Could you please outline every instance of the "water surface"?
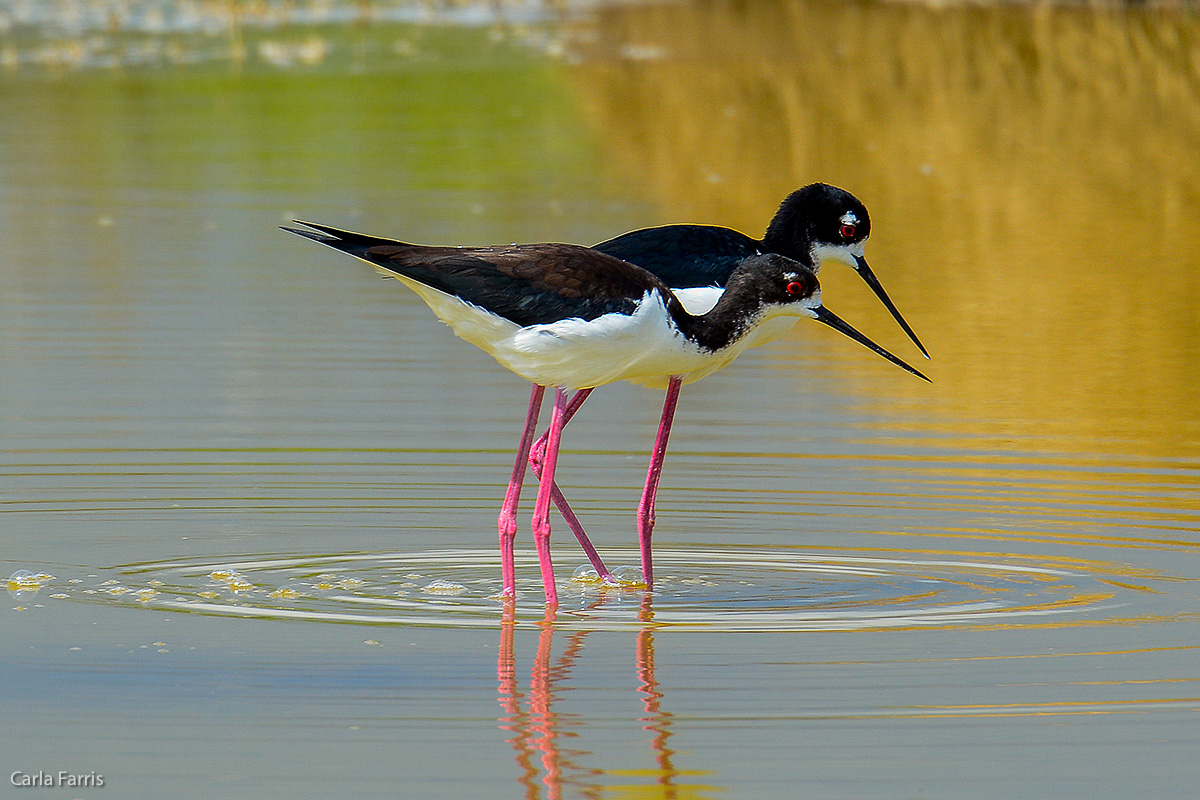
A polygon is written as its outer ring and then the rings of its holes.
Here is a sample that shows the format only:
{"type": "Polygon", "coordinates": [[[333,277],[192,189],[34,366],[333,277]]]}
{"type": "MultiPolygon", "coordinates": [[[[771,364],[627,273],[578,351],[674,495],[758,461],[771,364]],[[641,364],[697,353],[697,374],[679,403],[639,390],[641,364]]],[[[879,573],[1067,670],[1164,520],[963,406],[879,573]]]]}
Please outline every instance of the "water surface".
{"type": "MultiPolygon", "coordinates": [[[[12,771],[103,775],[104,788],[74,788],[78,796],[721,797],[1190,797],[1195,788],[1200,539],[1199,241],[1200,28],[1189,10],[793,3],[777,7],[716,3],[611,7],[193,4],[55,4],[0,4],[0,566],[10,578],[0,705],[12,731],[0,765],[12,771]],[[563,525],[554,529],[563,607],[546,618],[523,506],[516,605],[500,603],[495,524],[528,387],[449,333],[414,296],[353,261],[276,230],[295,217],[428,243],[595,242],[631,228],[680,220],[729,224],[758,236],[785,193],[818,178],[851,188],[872,210],[871,265],[932,353],[930,386],[809,324],[684,392],[659,495],[657,592],[605,589],[571,574],[586,563],[563,525]]],[[[635,566],[633,515],[662,399],[655,392],[617,385],[598,391],[567,431],[559,479],[610,565],[635,566]]],[[[822,273],[825,304],[906,359],[920,357],[858,279],[833,267],[822,273]]]]}

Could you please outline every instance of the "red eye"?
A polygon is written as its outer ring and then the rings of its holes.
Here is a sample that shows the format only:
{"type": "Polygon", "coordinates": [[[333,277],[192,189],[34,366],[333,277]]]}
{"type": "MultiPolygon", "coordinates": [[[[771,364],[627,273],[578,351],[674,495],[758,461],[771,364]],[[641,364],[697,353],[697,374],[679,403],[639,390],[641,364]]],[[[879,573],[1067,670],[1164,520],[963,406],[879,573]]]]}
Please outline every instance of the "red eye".
{"type": "Polygon", "coordinates": [[[805,290],[804,284],[794,281],[787,284],[786,291],[789,295],[801,295],[805,290]]]}
{"type": "Polygon", "coordinates": [[[854,225],[845,224],[841,226],[840,232],[844,239],[853,239],[855,234],[856,229],[854,225]]]}

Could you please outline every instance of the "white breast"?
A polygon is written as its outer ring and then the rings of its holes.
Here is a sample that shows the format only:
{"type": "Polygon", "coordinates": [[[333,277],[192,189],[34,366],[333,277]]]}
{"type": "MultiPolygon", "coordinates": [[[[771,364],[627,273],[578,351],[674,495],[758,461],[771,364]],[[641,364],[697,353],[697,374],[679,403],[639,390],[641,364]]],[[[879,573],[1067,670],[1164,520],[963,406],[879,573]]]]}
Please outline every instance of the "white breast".
{"type": "MultiPolygon", "coordinates": [[[[538,384],[576,389],[592,387],[623,380],[654,387],[665,387],[670,375],[680,375],[689,383],[723,368],[745,349],[776,338],[791,327],[797,317],[768,312],[768,318],[745,337],[718,353],[703,350],[684,337],[675,327],[658,292],[647,292],[632,315],[612,313],[587,321],[577,317],[546,324],[521,327],[482,308],[403,276],[393,276],[413,290],[459,337],[485,350],[506,368],[538,384]]],[[[687,308],[708,310],[720,298],[721,288],[683,290],[678,295],[687,308]]]]}

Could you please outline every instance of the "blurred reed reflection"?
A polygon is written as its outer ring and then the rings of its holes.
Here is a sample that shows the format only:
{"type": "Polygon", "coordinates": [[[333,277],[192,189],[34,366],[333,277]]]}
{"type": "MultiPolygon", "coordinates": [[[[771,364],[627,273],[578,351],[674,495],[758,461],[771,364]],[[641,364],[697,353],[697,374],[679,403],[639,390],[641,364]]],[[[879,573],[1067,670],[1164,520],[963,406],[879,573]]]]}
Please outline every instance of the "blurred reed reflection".
{"type": "MultiPolygon", "coordinates": [[[[1107,9],[1047,4],[933,7],[906,4],[794,2],[773,4],[711,0],[693,4],[609,8],[602,13],[575,79],[577,92],[624,181],[636,181],[659,199],[660,222],[688,220],[730,225],[759,236],[785,193],[815,179],[843,185],[859,195],[873,212],[870,263],[932,353],[936,396],[907,387],[911,412],[941,414],[994,441],[1055,438],[1055,448],[1194,456],[1200,436],[1200,278],[1200,170],[1200,15],[1185,10],[1107,9]]],[[[889,347],[903,340],[874,301],[843,269],[822,273],[828,303],[889,347]]],[[[839,382],[891,380],[874,372],[839,377],[839,382]]],[[[902,385],[894,380],[886,399],[893,408],[902,385]]],[[[805,336],[805,348],[830,346],[821,338],[805,336]]]]}

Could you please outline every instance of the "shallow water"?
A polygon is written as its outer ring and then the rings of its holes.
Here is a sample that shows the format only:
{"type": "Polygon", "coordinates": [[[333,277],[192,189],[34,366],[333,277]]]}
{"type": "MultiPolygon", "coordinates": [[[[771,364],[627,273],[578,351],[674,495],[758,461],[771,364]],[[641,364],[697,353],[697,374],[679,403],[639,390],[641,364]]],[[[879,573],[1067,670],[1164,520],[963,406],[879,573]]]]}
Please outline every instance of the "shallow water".
{"type": "MultiPolygon", "coordinates": [[[[232,28],[226,4],[133,3],[106,17],[91,3],[58,3],[59,18],[0,1],[0,559],[11,602],[0,618],[4,774],[82,776],[70,796],[731,797],[1192,797],[1200,777],[1194,721],[1200,708],[1200,383],[1200,184],[1193,162],[1200,131],[1200,24],[1190,11],[715,3],[548,12],[536,5],[441,9],[394,4],[248,5],[232,28]],[[426,242],[597,241],[638,226],[684,220],[725,223],[759,235],[782,195],[816,178],[850,187],[872,210],[871,265],[932,353],[930,386],[809,324],[683,392],[659,497],[655,593],[597,586],[564,525],[554,528],[562,607],[547,619],[523,505],[516,604],[500,603],[495,523],[528,388],[438,325],[418,299],[357,263],[275,230],[296,217],[426,242]]],[[[661,400],[659,393],[619,385],[598,390],[566,432],[559,479],[610,566],[636,566],[633,518],[661,400]]],[[[821,274],[828,306],[904,358],[920,357],[857,279],[831,266],[821,274]]]]}

